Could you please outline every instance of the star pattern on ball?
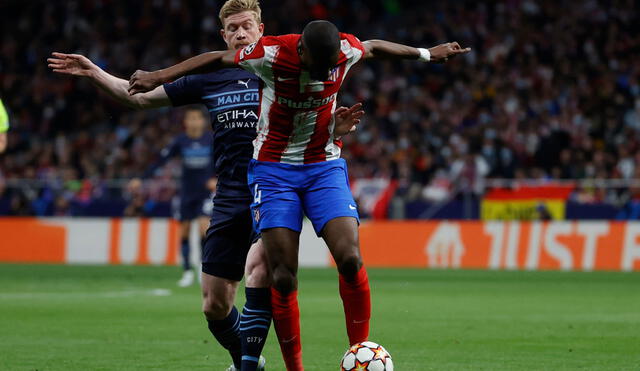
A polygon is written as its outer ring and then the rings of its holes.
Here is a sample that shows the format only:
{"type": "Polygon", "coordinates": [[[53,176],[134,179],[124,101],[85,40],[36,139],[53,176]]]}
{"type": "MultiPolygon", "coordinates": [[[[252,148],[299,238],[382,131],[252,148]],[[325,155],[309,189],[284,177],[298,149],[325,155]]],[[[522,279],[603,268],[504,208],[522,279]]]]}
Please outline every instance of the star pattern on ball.
{"type": "Polygon", "coordinates": [[[378,347],[374,349],[372,347],[371,349],[374,353],[373,361],[374,360],[381,360],[385,365],[388,356],[387,352],[380,346],[378,346],[378,347]]]}
{"type": "Polygon", "coordinates": [[[358,360],[356,360],[355,367],[351,370],[358,371],[366,371],[369,364],[368,360],[363,363],[359,363],[361,362],[358,360]]]}

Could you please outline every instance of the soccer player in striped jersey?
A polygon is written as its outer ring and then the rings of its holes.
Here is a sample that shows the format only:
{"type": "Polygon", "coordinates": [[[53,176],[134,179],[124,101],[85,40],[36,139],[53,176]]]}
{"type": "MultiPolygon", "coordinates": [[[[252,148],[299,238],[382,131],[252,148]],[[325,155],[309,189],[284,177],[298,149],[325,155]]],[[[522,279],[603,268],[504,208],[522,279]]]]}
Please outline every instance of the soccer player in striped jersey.
{"type": "Polygon", "coordinates": [[[261,232],[273,279],[272,306],[274,323],[288,370],[303,370],[297,298],[298,245],[303,213],[311,220],[317,234],[325,240],[335,260],[339,273],[339,285],[345,313],[347,332],[350,345],[366,340],[369,334],[370,296],[368,280],[359,251],[358,230],[359,217],[349,187],[345,161],[340,158],[341,142],[334,135],[332,114],[336,106],[337,93],[349,69],[360,60],[370,58],[392,58],[445,62],[449,57],[468,52],[455,42],[443,44],[429,49],[416,48],[380,40],[361,41],[353,35],[342,33],[329,21],[315,21],[308,24],[301,35],[266,36],[236,52],[226,51],[205,53],[166,69],[153,72],[138,71],[131,77],[129,90],[131,94],[152,90],[161,83],[197,71],[216,70],[225,67],[238,66],[257,75],[262,81],[258,135],[254,143],[253,159],[248,167],[249,184],[254,194],[252,208],[256,229],[261,232]]]}
{"type": "MultiPolygon", "coordinates": [[[[211,222],[204,242],[202,272],[203,309],[210,332],[234,359],[229,371],[262,369],[264,361],[260,355],[271,323],[270,280],[262,246],[253,229],[250,208],[252,196],[247,183],[247,168],[253,152],[252,142],[255,138],[259,107],[259,81],[256,76],[237,67],[208,73],[189,76],[164,84],[147,93],[132,96],[127,93],[128,82],[107,73],[82,55],[54,53],[48,65],[56,72],[88,78],[96,86],[124,105],[134,108],[148,108],[202,104],[208,109],[214,134],[213,145],[214,165],[218,181],[211,222]],[[234,306],[235,294],[244,273],[245,277],[247,303],[241,315],[234,306]]],[[[262,35],[264,26],[261,22],[261,11],[257,0],[227,0],[220,10],[221,34],[230,51],[238,50],[258,40],[262,35]]],[[[358,123],[363,113],[356,105],[348,109],[341,107],[335,116],[337,134],[345,134],[358,123]]]]}

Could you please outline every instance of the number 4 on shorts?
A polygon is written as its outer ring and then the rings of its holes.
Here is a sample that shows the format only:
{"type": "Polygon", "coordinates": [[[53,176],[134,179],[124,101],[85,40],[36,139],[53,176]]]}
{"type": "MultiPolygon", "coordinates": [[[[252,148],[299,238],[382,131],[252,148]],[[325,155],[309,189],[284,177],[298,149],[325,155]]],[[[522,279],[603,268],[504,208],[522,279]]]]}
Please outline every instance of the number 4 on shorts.
{"type": "Polygon", "coordinates": [[[258,189],[258,184],[256,184],[254,188],[254,204],[260,204],[261,202],[261,190],[258,189]]]}

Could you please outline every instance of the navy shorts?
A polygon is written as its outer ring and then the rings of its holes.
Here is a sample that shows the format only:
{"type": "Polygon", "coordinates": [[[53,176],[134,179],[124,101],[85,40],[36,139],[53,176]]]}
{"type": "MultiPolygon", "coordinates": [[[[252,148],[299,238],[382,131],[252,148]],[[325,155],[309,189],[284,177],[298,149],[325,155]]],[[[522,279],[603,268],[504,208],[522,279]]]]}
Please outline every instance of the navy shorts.
{"type": "Polygon", "coordinates": [[[202,265],[202,271],[210,275],[235,281],[242,281],[247,255],[251,245],[259,239],[259,235],[254,232],[250,210],[251,196],[246,185],[240,186],[226,186],[219,182],[217,192],[213,202],[213,210],[210,224],[203,242],[202,265]]]}
{"type": "Polygon", "coordinates": [[[196,197],[183,195],[172,200],[173,214],[175,220],[182,221],[188,221],[196,219],[199,217],[204,216],[210,217],[212,214],[212,200],[210,194],[203,194],[196,197]]]}
{"type": "Polygon", "coordinates": [[[254,225],[257,231],[278,227],[284,227],[298,232],[302,230],[303,212],[309,218],[313,225],[315,232],[319,236],[327,222],[337,217],[354,217],[359,223],[359,217],[356,204],[351,193],[347,173],[346,163],[342,158],[318,163],[297,165],[251,160],[248,171],[249,185],[253,195],[253,201],[251,205],[254,225]]]}

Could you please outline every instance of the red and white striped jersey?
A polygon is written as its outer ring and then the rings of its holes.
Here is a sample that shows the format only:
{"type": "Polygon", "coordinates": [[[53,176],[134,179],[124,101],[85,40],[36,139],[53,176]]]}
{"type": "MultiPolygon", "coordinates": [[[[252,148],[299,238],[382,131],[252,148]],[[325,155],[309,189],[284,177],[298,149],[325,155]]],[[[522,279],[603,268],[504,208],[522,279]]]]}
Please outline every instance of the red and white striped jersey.
{"type": "Polygon", "coordinates": [[[337,66],[330,72],[329,81],[312,80],[306,70],[302,68],[298,50],[301,35],[297,34],[278,36],[264,36],[257,42],[238,51],[235,58],[236,64],[259,77],[263,82],[260,92],[260,112],[256,138],[254,142],[254,160],[295,164],[307,164],[339,159],[342,143],[333,137],[334,121],[333,114],[335,110],[338,91],[349,69],[362,58],[364,51],[362,43],[353,35],[341,33],[341,50],[337,66]]]}

